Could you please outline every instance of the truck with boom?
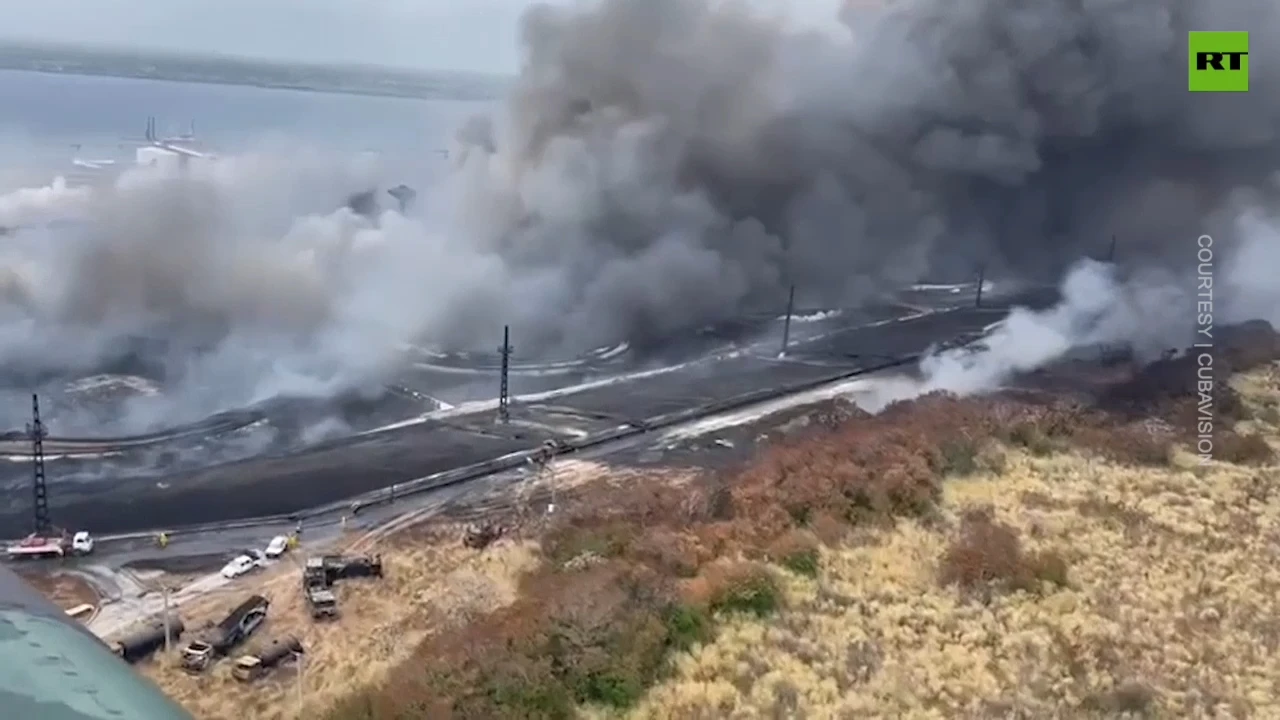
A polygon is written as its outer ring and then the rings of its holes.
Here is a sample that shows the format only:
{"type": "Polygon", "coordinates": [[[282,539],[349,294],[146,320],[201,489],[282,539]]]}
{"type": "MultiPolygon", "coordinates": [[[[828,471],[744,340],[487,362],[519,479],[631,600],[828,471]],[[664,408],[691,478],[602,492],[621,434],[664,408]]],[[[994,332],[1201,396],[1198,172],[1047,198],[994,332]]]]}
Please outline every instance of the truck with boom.
{"type": "Polygon", "coordinates": [[[73,534],[64,532],[47,535],[32,534],[21,540],[11,544],[6,549],[6,555],[11,560],[46,558],[59,558],[71,555],[86,555],[93,552],[95,545],[93,537],[86,531],[80,531],[73,534]]]}

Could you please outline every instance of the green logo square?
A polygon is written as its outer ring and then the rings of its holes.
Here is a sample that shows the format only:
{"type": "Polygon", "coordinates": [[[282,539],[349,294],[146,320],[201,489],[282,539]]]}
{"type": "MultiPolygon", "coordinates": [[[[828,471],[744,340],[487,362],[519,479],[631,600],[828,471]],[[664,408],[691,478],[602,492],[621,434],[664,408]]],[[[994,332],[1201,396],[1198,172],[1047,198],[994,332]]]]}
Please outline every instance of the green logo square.
{"type": "Polygon", "coordinates": [[[1188,43],[1189,77],[1188,89],[1192,92],[1246,92],[1249,88],[1249,32],[1207,32],[1197,31],[1189,33],[1188,43]]]}

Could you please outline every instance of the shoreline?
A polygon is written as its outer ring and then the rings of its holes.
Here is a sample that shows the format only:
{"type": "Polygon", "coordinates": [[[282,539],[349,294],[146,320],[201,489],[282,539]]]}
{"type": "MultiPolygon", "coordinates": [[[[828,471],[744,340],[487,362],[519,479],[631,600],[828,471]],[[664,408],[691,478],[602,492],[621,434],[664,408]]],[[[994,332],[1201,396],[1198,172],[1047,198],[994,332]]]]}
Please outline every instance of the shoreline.
{"type": "Polygon", "coordinates": [[[209,77],[185,77],[174,74],[123,73],[114,71],[97,71],[93,68],[79,68],[72,70],[24,67],[13,65],[0,65],[0,71],[25,72],[52,75],[111,78],[176,83],[186,83],[246,87],[275,90],[370,97],[384,97],[411,100],[436,100],[479,101],[496,100],[500,93],[478,89],[456,88],[445,91],[438,89],[394,87],[327,87],[321,84],[307,84],[282,82],[240,81],[227,78],[209,77]]]}

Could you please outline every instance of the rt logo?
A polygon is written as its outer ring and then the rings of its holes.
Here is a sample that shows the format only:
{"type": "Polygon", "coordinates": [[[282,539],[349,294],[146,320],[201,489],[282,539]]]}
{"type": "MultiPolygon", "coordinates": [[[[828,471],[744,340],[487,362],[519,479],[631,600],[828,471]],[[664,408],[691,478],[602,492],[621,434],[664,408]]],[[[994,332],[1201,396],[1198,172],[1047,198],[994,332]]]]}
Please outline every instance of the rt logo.
{"type": "Polygon", "coordinates": [[[1249,88],[1249,32],[1190,32],[1188,41],[1189,61],[1189,92],[1246,92],[1249,88]]]}

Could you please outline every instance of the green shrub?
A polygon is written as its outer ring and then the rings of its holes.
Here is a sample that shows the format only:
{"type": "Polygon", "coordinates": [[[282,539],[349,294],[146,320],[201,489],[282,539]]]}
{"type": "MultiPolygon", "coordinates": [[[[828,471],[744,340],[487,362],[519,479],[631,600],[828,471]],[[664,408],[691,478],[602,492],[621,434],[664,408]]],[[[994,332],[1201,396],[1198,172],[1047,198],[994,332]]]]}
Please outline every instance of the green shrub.
{"type": "Polygon", "coordinates": [[[783,558],[782,565],[796,574],[809,577],[816,577],[819,570],[819,552],[815,547],[792,552],[783,558]]]}
{"type": "Polygon", "coordinates": [[[766,570],[761,570],[738,577],[721,589],[712,600],[711,611],[718,613],[741,613],[764,617],[771,615],[781,607],[781,597],[780,590],[774,577],[766,570]]]}
{"type": "Polygon", "coordinates": [[[940,460],[937,469],[943,476],[950,475],[962,476],[972,474],[979,469],[977,461],[978,455],[978,448],[973,441],[966,439],[957,439],[944,442],[939,449],[940,460]]]}

